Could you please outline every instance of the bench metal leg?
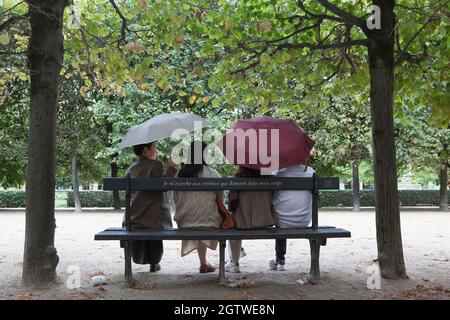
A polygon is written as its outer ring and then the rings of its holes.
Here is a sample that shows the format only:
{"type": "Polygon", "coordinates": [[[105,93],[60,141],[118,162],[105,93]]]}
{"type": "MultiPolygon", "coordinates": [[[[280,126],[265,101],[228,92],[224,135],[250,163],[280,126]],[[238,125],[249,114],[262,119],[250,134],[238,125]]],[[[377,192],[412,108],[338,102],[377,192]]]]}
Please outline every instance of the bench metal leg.
{"type": "Polygon", "coordinates": [[[320,248],[322,241],[322,239],[311,239],[309,240],[310,244],[311,258],[310,279],[311,283],[315,283],[320,280],[320,269],[319,260],[320,252],[320,248]]]}
{"type": "Polygon", "coordinates": [[[125,279],[126,285],[131,288],[134,284],[134,282],[132,272],[132,266],[130,242],[128,241],[124,241],[125,270],[125,279]]]}
{"type": "Polygon", "coordinates": [[[220,258],[219,265],[219,282],[221,285],[225,285],[226,284],[225,271],[225,257],[226,241],[224,240],[220,240],[219,243],[219,260],[220,258]]]}

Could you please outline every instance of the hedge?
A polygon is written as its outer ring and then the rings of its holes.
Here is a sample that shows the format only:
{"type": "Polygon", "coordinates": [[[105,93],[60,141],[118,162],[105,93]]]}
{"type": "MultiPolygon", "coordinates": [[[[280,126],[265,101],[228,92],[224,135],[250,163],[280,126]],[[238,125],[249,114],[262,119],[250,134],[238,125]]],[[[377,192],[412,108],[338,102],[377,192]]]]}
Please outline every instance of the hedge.
{"type": "MultiPolygon", "coordinates": [[[[400,205],[405,206],[439,206],[439,190],[399,190],[400,200],[400,205]]],[[[353,195],[352,190],[325,190],[320,192],[320,205],[323,207],[353,207],[353,195]]],[[[112,192],[108,191],[82,191],[80,193],[81,203],[83,207],[112,207],[113,203],[112,192]]],[[[375,206],[375,190],[361,190],[361,206],[367,207],[371,207],[375,206]]],[[[74,205],[72,192],[68,192],[68,203],[69,207],[73,207],[74,205]]],[[[124,198],[124,193],[121,193],[121,205],[125,207],[124,198]]]]}
{"type": "Polygon", "coordinates": [[[1,192],[0,190],[0,208],[8,208],[25,207],[26,203],[26,192],[23,190],[6,191],[2,190],[1,192]]]}
{"type": "MultiPolygon", "coordinates": [[[[353,207],[353,194],[352,190],[326,190],[320,191],[320,207],[353,207]]],[[[361,206],[375,206],[375,196],[373,190],[360,190],[361,202],[361,206]]]]}
{"type": "MultiPolygon", "coordinates": [[[[439,190],[399,190],[400,206],[439,206],[440,192],[439,190]]],[[[325,190],[320,192],[320,205],[323,207],[353,207],[353,194],[352,190],[325,190]]],[[[371,207],[375,206],[375,190],[360,190],[361,202],[361,207],[371,207]]],[[[449,197],[450,199],[450,191],[448,191],[449,197]]]]}
{"type": "MultiPolygon", "coordinates": [[[[113,195],[111,191],[80,191],[80,201],[82,207],[113,207],[113,195]]],[[[74,207],[74,203],[73,192],[69,191],[67,194],[67,199],[68,207],[74,207]]],[[[125,192],[119,192],[120,196],[121,206],[124,207],[125,205],[125,192]]]]}
{"type": "MultiPolygon", "coordinates": [[[[405,206],[439,206],[439,190],[399,190],[400,200],[400,205],[405,206]]],[[[320,192],[320,205],[323,207],[352,207],[353,199],[352,190],[325,190],[320,192]]],[[[80,191],[80,198],[82,207],[113,207],[113,201],[112,192],[108,191],[80,191]]],[[[22,190],[16,191],[0,191],[0,208],[4,208],[25,207],[26,199],[26,193],[22,190]]],[[[373,207],[375,204],[375,194],[374,190],[361,190],[361,206],[365,207],[369,206],[373,207]]],[[[69,207],[74,207],[73,192],[69,191],[67,194],[67,202],[69,207]]],[[[120,196],[122,206],[125,206],[125,195],[121,191],[120,196]]],[[[450,190],[449,197],[450,199],[450,190]]]]}

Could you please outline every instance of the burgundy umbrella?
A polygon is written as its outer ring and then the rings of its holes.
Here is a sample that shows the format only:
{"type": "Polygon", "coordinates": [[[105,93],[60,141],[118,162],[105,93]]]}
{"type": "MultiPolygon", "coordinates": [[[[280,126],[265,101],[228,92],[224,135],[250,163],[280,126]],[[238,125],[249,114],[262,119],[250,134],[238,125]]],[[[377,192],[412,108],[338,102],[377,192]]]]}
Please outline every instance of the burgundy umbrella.
{"type": "Polygon", "coordinates": [[[294,165],[305,163],[315,142],[291,120],[283,120],[265,116],[262,116],[247,120],[238,120],[227,133],[219,142],[219,146],[227,159],[231,163],[254,169],[266,168],[272,170],[280,169],[294,165]]]}

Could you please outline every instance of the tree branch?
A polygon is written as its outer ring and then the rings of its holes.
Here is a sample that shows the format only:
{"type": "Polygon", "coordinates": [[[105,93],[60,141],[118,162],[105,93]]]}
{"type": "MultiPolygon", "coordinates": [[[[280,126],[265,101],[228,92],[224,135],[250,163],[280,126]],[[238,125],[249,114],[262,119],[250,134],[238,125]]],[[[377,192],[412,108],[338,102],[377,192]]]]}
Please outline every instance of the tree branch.
{"type": "Polygon", "coordinates": [[[17,7],[25,2],[25,0],[24,0],[22,1],[21,1],[17,3],[8,9],[2,12],[0,12],[0,16],[4,15],[9,12],[10,12],[17,7]]]}
{"type": "Polygon", "coordinates": [[[283,37],[277,39],[271,40],[258,40],[250,42],[249,43],[249,44],[254,43],[260,43],[273,44],[287,39],[302,32],[309,31],[307,30],[313,29],[319,26],[320,26],[320,22],[319,22],[312,25],[304,27],[304,28],[297,29],[291,33],[283,37]]]}
{"type": "Polygon", "coordinates": [[[309,89],[313,89],[318,87],[332,79],[335,76],[339,73],[340,69],[341,66],[344,61],[345,56],[342,56],[340,60],[336,66],[336,68],[331,75],[330,75],[314,84],[306,84],[306,85],[309,89]]]}
{"type": "MultiPolygon", "coordinates": [[[[399,65],[404,61],[410,61],[407,59],[411,59],[412,55],[409,53],[407,51],[409,47],[417,36],[425,29],[428,24],[432,22],[437,20],[436,17],[436,12],[435,14],[428,18],[427,20],[408,41],[400,52],[395,60],[395,65],[399,65]]],[[[423,53],[422,56],[424,56],[423,53]]]]}
{"type": "Polygon", "coordinates": [[[366,26],[366,22],[363,18],[357,17],[343,10],[326,0],[317,0],[322,6],[328,10],[344,20],[347,24],[355,25],[363,28],[366,26]]]}
{"type": "Polygon", "coordinates": [[[242,73],[252,68],[257,66],[260,62],[259,56],[258,59],[252,63],[245,67],[237,69],[237,70],[230,72],[231,75],[233,75],[237,74],[242,73]]]}
{"type": "Polygon", "coordinates": [[[429,56],[426,51],[426,48],[424,48],[424,52],[421,54],[419,54],[413,55],[407,52],[403,52],[396,60],[395,62],[395,66],[399,66],[400,65],[404,62],[406,61],[413,64],[418,64],[423,61],[427,59],[429,56]]]}
{"type": "Polygon", "coordinates": [[[431,7],[432,4],[422,6],[418,7],[411,7],[400,3],[396,3],[396,7],[397,7],[408,10],[416,12],[422,13],[425,8],[427,8],[431,7]]]}
{"type": "Polygon", "coordinates": [[[328,44],[324,44],[300,43],[296,44],[286,43],[279,45],[276,48],[279,50],[284,48],[291,49],[297,49],[308,48],[311,50],[321,50],[334,49],[353,46],[362,45],[368,46],[370,42],[370,40],[366,39],[354,39],[356,40],[352,40],[344,42],[340,42],[340,41],[328,44]]]}
{"type": "Polygon", "coordinates": [[[325,14],[317,14],[310,11],[309,11],[301,0],[297,0],[297,5],[308,15],[314,18],[321,20],[330,20],[340,22],[344,22],[344,20],[342,18],[325,14]]]}
{"type": "Polygon", "coordinates": [[[130,32],[129,28],[128,27],[128,22],[127,20],[120,10],[115,2],[115,0],[109,0],[114,9],[121,19],[122,20],[121,37],[120,41],[123,43],[127,42],[126,41],[126,31],[130,32]]]}
{"type": "MultiPolygon", "coordinates": [[[[344,48],[348,48],[352,46],[361,45],[368,45],[371,40],[363,39],[357,39],[355,40],[350,40],[343,42],[336,42],[328,44],[320,44],[304,43],[294,44],[286,43],[275,46],[274,49],[270,53],[270,55],[274,55],[277,52],[283,49],[297,49],[308,48],[311,50],[323,50],[344,48]]],[[[267,44],[260,52],[253,51],[253,57],[247,60],[257,59],[255,61],[248,65],[231,72],[232,75],[244,72],[258,65],[260,61],[261,54],[267,51],[269,47],[267,44]]],[[[339,64],[339,66],[342,64],[342,60],[339,64]]],[[[330,77],[333,78],[335,74],[330,77]]],[[[245,51],[245,47],[240,47],[243,48],[245,51]]]]}

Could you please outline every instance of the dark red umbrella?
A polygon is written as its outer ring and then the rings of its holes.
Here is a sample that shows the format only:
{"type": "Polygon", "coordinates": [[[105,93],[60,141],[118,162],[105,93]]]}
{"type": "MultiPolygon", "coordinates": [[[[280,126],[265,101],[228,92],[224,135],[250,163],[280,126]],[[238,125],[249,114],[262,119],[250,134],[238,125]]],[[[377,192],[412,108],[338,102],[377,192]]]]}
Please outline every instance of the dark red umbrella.
{"type": "Polygon", "coordinates": [[[298,164],[304,164],[309,156],[311,150],[316,143],[291,120],[283,120],[265,116],[262,116],[247,120],[238,120],[227,133],[219,142],[219,146],[227,159],[231,163],[254,169],[267,168],[276,170],[298,164]]]}

